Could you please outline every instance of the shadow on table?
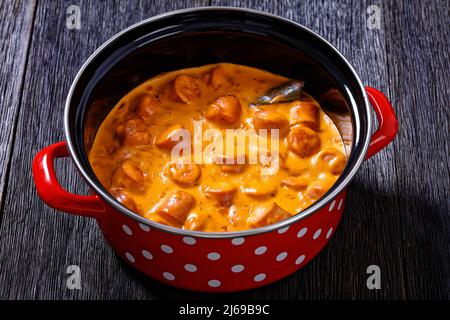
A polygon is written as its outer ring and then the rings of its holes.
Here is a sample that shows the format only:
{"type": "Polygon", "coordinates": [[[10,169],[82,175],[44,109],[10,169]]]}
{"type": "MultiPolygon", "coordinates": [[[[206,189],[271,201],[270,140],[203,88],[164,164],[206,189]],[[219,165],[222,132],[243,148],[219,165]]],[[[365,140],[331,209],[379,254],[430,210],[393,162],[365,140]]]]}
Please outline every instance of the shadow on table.
{"type": "Polygon", "coordinates": [[[449,296],[447,291],[450,286],[448,245],[450,242],[447,221],[442,221],[444,215],[442,204],[431,201],[422,195],[413,194],[408,190],[404,190],[399,194],[390,194],[369,188],[361,182],[355,181],[350,188],[345,211],[339,227],[328,245],[311,263],[292,275],[282,280],[258,289],[234,293],[217,294],[196,292],[174,288],[155,281],[129,267],[125,268],[130,277],[143,285],[151,296],[156,299],[171,300],[183,299],[194,300],[214,300],[229,299],[233,300],[262,299],[423,299],[441,299],[449,296]],[[378,263],[382,272],[382,290],[367,290],[366,281],[368,276],[366,272],[367,266],[378,263]]]}

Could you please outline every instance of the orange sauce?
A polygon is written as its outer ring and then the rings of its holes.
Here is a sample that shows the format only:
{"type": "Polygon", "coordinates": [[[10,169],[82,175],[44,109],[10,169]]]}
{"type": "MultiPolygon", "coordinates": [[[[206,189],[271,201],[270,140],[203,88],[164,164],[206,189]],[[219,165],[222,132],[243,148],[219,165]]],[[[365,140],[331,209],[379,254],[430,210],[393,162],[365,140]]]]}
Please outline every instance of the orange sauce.
{"type": "MultiPolygon", "coordinates": [[[[222,63],[164,73],[148,80],[134,89],[121,99],[101,124],[89,154],[89,161],[100,182],[125,206],[150,220],[184,229],[214,232],[243,230],[271,224],[296,214],[315,202],[335,183],[347,162],[343,141],[336,127],[313,97],[304,92],[293,101],[262,104],[254,103],[273,88],[285,84],[290,79],[258,69],[240,65],[222,63]],[[243,149],[230,156],[225,143],[223,150],[211,147],[210,137],[204,135],[208,129],[214,129],[225,136],[231,129],[255,130],[258,139],[261,129],[278,129],[278,165],[273,165],[276,158],[271,156],[270,152],[255,163],[248,164],[251,152],[263,152],[261,145],[251,145],[246,143],[243,149]],[[172,153],[178,141],[171,138],[186,129],[191,135],[191,153],[182,155],[181,159],[174,159],[172,153]],[[203,132],[195,141],[203,143],[199,148],[193,143],[197,125],[203,132]],[[235,162],[231,164],[221,164],[216,161],[223,154],[223,159],[235,162]],[[195,161],[194,153],[195,149],[203,151],[203,155],[195,161]],[[275,168],[267,174],[262,174],[261,168],[275,168]],[[235,163],[239,154],[246,163],[242,164],[235,163]]],[[[270,150],[275,140],[269,140],[266,149],[270,150]]],[[[237,145],[235,140],[229,150],[236,151],[237,145]]]]}

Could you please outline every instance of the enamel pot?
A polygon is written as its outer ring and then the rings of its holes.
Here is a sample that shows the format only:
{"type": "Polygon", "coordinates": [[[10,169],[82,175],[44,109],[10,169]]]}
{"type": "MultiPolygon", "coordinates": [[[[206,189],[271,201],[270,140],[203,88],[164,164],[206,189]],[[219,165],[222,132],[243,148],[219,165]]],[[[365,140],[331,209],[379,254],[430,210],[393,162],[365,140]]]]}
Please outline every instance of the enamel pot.
{"type": "Polygon", "coordinates": [[[96,219],[103,234],[115,251],[133,267],[152,278],[173,286],[194,290],[216,292],[229,292],[259,287],[284,278],[309,263],[324,247],[335,232],[344,209],[347,187],[363,161],[382,149],[392,141],[397,131],[397,123],[394,111],[386,97],[377,90],[364,86],[349,63],[332,45],[310,30],[296,23],[270,14],[246,9],[211,7],[175,11],[147,19],[132,26],[116,35],[96,50],[83,66],[72,84],[65,106],[65,141],[51,145],[38,153],[33,161],[33,174],[38,194],[50,207],[73,214],[96,219]],[[302,79],[306,82],[305,90],[315,97],[340,130],[347,149],[348,161],[343,173],[333,187],[313,205],[295,216],[269,226],[239,232],[215,233],[182,230],[150,221],[127,209],[114,199],[100,183],[94,174],[87,159],[87,155],[100,123],[120,98],[143,81],[162,72],[219,62],[228,62],[252,66],[289,77],[302,79]],[[72,194],[61,187],[55,174],[54,160],[61,157],[70,157],[74,162],[79,172],[91,188],[93,194],[88,196],[72,194]],[[378,117],[378,127],[371,136],[371,108],[378,117]]]}

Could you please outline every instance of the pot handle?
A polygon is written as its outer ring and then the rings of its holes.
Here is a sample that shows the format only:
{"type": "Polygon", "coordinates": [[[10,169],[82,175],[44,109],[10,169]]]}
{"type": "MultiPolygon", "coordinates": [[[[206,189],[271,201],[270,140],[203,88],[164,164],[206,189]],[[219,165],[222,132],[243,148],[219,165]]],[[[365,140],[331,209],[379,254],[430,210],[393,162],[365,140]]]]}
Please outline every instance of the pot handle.
{"type": "Polygon", "coordinates": [[[366,87],[366,91],[370,102],[376,114],[378,120],[379,126],[375,133],[372,136],[365,159],[368,159],[392,142],[398,131],[398,124],[394,109],[385,95],[381,92],[371,87],[366,87]]]}
{"type": "Polygon", "coordinates": [[[49,146],[41,150],[34,158],[32,168],[33,176],[37,191],[41,199],[49,206],[55,209],[78,215],[96,218],[100,218],[106,210],[100,199],[97,195],[88,196],[72,194],[63,189],[59,183],[56,176],[53,163],[56,158],[69,157],[69,153],[67,147],[66,142],[62,141],[49,146]]]}

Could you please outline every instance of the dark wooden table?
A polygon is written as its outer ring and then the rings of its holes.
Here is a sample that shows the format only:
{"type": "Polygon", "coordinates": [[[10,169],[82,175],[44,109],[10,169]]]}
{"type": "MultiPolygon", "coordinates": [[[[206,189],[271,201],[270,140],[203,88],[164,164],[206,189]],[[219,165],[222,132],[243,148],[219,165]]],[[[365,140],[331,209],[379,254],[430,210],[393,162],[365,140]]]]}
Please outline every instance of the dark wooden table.
{"type": "MultiPolygon", "coordinates": [[[[1,0],[0,5],[0,198],[0,298],[7,299],[219,299],[226,298],[243,299],[450,299],[450,247],[449,164],[450,2],[446,0],[424,1],[351,0],[347,1],[255,1],[87,1],[1,0]],[[310,28],[330,41],[348,58],[365,83],[381,90],[390,98],[399,118],[400,130],[396,141],[362,166],[350,188],[349,197],[342,222],[330,244],[305,268],[284,280],[258,290],[226,295],[207,295],[174,289],[148,279],[126,266],[103,240],[95,221],[58,212],[49,208],[41,202],[36,194],[31,175],[31,160],[41,148],[63,139],[63,108],[68,89],[81,65],[97,47],[120,30],[150,16],[176,9],[210,5],[229,5],[259,9],[292,19],[310,28]],[[82,290],[69,290],[66,285],[68,265],[80,265],[82,290]],[[74,4],[81,8],[81,30],[69,30],[66,26],[67,7],[74,4]],[[381,290],[368,290],[366,268],[375,263],[381,270],[381,290]],[[381,7],[381,29],[366,28],[367,9],[372,3],[381,7]]],[[[68,159],[58,162],[58,175],[69,191],[86,192],[86,186],[74,171],[74,167],[68,159]]]]}

